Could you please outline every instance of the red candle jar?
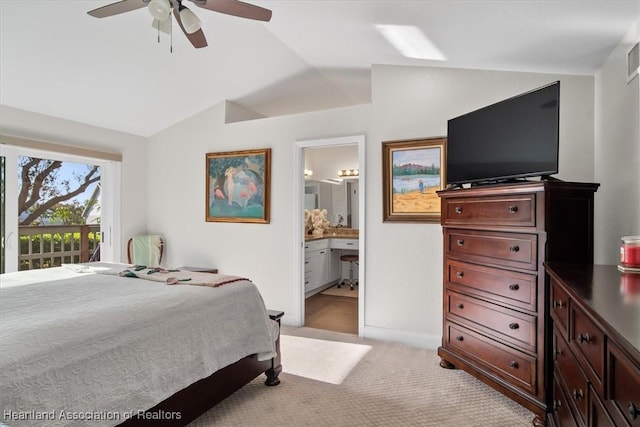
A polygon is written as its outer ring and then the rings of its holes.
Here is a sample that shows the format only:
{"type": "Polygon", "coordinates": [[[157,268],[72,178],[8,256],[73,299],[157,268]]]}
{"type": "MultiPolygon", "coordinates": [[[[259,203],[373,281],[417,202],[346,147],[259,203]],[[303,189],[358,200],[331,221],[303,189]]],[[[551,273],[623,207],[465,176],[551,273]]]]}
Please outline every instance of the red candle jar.
{"type": "Polygon", "coordinates": [[[620,262],[622,267],[633,268],[640,268],[640,236],[626,236],[621,238],[622,242],[620,250],[620,262]]]}

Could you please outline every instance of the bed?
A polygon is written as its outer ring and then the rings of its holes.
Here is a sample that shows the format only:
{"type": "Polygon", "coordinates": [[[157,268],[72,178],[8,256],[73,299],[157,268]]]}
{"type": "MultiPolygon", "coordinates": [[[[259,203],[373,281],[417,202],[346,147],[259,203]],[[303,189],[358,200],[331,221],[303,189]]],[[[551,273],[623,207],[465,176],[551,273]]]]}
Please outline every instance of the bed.
{"type": "Polygon", "coordinates": [[[0,424],[15,426],[95,425],[100,426],[151,424],[156,425],[185,425],[262,373],[267,374],[266,385],[278,385],[280,372],[279,327],[281,312],[267,311],[256,285],[241,277],[188,272],[149,271],[122,264],[88,263],[47,269],[4,274],[0,276],[0,406],[3,410],[0,424]]]}

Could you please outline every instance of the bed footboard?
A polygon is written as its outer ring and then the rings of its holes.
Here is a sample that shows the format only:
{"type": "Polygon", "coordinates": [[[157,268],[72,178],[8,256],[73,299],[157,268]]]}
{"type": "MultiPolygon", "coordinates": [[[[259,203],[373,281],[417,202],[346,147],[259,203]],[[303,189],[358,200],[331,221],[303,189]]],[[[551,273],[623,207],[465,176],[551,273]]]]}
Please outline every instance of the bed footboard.
{"type": "MultiPolygon", "coordinates": [[[[144,425],[163,426],[184,426],[197,418],[264,372],[267,378],[265,382],[266,386],[275,386],[280,383],[279,375],[282,370],[280,351],[280,335],[278,334],[276,345],[277,356],[269,360],[259,362],[255,354],[246,357],[181,390],[147,411],[141,416],[132,418],[119,425],[128,427],[144,425]]],[[[279,324],[284,313],[280,311],[268,310],[269,317],[279,324]]]]}

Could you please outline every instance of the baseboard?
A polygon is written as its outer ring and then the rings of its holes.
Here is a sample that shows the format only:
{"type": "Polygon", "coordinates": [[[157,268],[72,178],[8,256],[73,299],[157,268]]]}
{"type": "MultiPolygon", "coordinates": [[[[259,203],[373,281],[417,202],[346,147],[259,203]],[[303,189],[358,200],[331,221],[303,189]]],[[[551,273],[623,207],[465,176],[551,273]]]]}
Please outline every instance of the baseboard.
{"type": "MultiPolygon", "coordinates": [[[[421,348],[436,350],[442,343],[442,336],[417,333],[392,329],[368,326],[364,326],[361,337],[410,345],[421,348]]],[[[296,317],[292,315],[288,316],[285,312],[280,324],[291,327],[301,327],[303,326],[296,317]]]]}
{"type": "Polygon", "coordinates": [[[395,342],[410,345],[417,347],[431,349],[435,350],[442,344],[442,335],[431,335],[378,327],[364,326],[363,337],[372,339],[395,342]]]}
{"type": "Polygon", "coordinates": [[[303,322],[301,320],[299,315],[287,314],[285,311],[285,313],[281,320],[281,324],[286,326],[295,327],[301,327],[303,326],[303,322]]]}

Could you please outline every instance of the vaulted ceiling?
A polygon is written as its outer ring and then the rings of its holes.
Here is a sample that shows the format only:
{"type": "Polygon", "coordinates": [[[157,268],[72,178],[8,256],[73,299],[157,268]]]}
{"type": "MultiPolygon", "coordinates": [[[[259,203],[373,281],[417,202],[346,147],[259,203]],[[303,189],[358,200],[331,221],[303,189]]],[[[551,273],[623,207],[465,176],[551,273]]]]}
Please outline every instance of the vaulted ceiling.
{"type": "Polygon", "coordinates": [[[404,1],[398,0],[294,0],[248,1],[273,11],[271,22],[254,21],[213,12],[183,1],[200,18],[209,46],[195,50],[176,24],[170,37],[151,28],[152,17],[145,8],[99,20],[85,13],[114,1],[0,0],[0,104],[146,137],[226,99],[261,115],[273,116],[370,102],[371,64],[407,65],[594,75],[640,15],[640,0],[557,0],[553,1],[423,0],[404,1]],[[420,30],[442,55],[437,59],[414,59],[403,56],[378,30],[379,25],[411,26],[420,30]]]}

